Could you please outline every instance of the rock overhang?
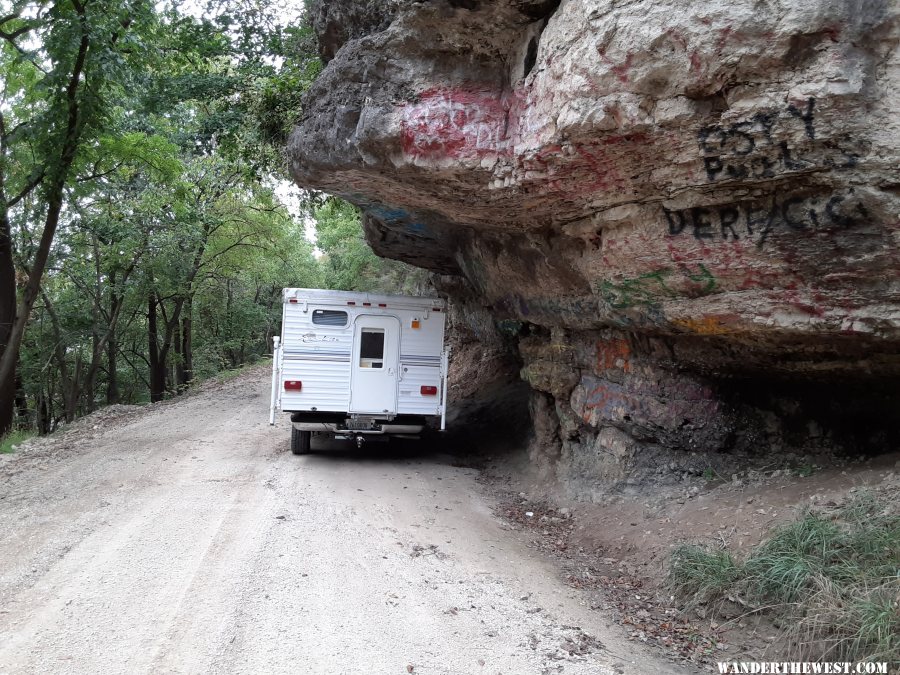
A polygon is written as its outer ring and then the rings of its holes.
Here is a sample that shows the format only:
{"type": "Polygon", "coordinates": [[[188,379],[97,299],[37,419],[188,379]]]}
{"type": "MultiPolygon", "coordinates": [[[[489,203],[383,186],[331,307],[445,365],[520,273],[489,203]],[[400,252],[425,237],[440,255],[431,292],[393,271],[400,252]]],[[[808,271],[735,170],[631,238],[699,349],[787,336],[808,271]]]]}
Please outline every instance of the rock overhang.
{"type": "MultiPolygon", "coordinates": [[[[395,5],[390,20],[343,44],[309,93],[303,119],[288,147],[293,177],[302,185],[342,196],[362,208],[368,241],[379,254],[466,279],[472,295],[495,315],[539,326],[595,354],[559,364],[558,355],[539,350],[525,357],[536,390],[546,392],[591,427],[613,426],[646,437],[632,422],[642,411],[652,417],[679,398],[659,370],[745,377],[893,380],[900,372],[900,152],[898,8],[888,0],[856,3],[829,0],[713,3],[572,1],[542,2],[440,0],[395,5]],[[604,361],[623,339],[628,343],[627,372],[604,361]],[[583,408],[599,391],[616,405],[583,408]],[[540,385],[540,373],[556,374],[553,386],[540,385]]],[[[696,424],[677,423],[664,414],[662,439],[700,437],[696,424]]],[[[725,415],[721,399],[711,395],[695,406],[706,420],[725,415]]],[[[709,447],[724,443],[735,425],[710,423],[709,447]]],[[[706,391],[704,381],[682,381],[683,391],[706,391]]],[[[328,6],[360,4],[341,0],[328,6]]]]}

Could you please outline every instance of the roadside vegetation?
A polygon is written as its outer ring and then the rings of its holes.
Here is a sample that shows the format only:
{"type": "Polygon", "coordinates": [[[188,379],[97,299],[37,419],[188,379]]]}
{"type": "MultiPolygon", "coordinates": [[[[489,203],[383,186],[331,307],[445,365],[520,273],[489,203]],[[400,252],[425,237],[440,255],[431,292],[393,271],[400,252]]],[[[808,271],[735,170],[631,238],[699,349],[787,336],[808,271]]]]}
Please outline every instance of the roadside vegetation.
{"type": "Polygon", "coordinates": [[[197,381],[253,362],[271,350],[271,338],[279,329],[282,287],[296,286],[376,290],[413,290],[419,278],[401,264],[378,260],[365,245],[358,211],[340,200],[288,190],[283,147],[302,110],[301,97],[322,68],[314,38],[299,9],[294,16],[275,0],[211,0],[204,2],[146,2],[142,0],[10,0],[0,13],[0,438],[11,431],[47,433],[106,404],[157,401],[180,394],[197,381]],[[319,247],[307,238],[307,224],[318,221],[319,247]]]}
{"type": "Polygon", "coordinates": [[[771,615],[781,625],[795,660],[858,661],[887,661],[900,664],[900,516],[892,505],[880,500],[869,492],[859,493],[847,504],[830,512],[810,510],[795,520],[772,531],[768,538],[741,560],[736,560],[729,552],[688,544],[674,551],[668,579],[669,588],[689,611],[703,605],[707,610],[720,611],[728,604],[742,608],[741,616],[761,612],[771,615]]]}
{"type": "Polygon", "coordinates": [[[36,435],[33,431],[19,430],[8,433],[4,436],[0,437],[0,454],[9,454],[14,452],[24,442],[36,435]]]}

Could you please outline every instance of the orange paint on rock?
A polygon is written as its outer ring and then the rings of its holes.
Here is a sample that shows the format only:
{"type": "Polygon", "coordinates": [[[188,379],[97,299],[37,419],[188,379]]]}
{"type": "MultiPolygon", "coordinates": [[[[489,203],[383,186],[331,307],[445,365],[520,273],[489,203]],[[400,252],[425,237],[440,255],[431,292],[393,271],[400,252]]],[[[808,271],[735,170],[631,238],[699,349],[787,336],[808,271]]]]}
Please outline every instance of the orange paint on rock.
{"type": "Polygon", "coordinates": [[[701,335],[719,335],[731,333],[733,330],[723,324],[719,317],[706,316],[697,319],[691,318],[677,319],[673,319],[672,323],[688,331],[701,335]]]}
{"type": "Polygon", "coordinates": [[[596,361],[598,374],[613,369],[619,369],[627,373],[631,371],[631,365],[630,361],[631,353],[630,346],[627,340],[623,339],[613,339],[615,340],[601,341],[597,342],[597,356],[596,361]]]}

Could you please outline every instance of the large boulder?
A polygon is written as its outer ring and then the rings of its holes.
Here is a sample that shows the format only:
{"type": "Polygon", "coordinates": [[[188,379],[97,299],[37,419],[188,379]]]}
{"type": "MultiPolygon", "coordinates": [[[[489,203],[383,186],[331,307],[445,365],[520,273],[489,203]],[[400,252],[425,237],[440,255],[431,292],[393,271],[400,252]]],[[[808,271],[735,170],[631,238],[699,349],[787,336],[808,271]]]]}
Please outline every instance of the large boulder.
{"type": "MultiPolygon", "coordinates": [[[[866,422],[865,436],[879,419],[897,412],[889,394],[900,372],[900,115],[899,6],[892,0],[736,0],[726,3],[686,3],[675,0],[562,0],[441,0],[385,4],[385,12],[352,25],[372,2],[335,0],[314,10],[347,20],[333,46],[333,59],[308,94],[303,118],[288,147],[292,173],[298,184],[342,196],[363,208],[368,239],[376,252],[464,279],[483,304],[499,318],[516,318],[533,327],[522,351],[534,388],[552,397],[563,421],[575,417],[582,430],[561,440],[595,448],[614,428],[639,442],[615,447],[678,447],[712,451],[750,443],[783,443],[789,435],[770,420],[820,415],[835,431],[866,422]],[[809,405],[826,388],[836,405],[809,405]],[[547,350],[561,334],[568,350],[547,350]]],[[[815,442],[793,436],[791,444],[815,442]]]]}

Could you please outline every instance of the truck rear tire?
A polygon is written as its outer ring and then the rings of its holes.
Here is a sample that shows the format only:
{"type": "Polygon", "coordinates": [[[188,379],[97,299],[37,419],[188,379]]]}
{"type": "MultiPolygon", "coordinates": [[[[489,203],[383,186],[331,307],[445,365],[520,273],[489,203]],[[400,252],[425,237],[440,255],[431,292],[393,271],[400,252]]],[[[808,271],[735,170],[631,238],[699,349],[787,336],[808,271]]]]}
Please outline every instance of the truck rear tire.
{"type": "Polygon", "coordinates": [[[292,427],[291,440],[291,450],[293,454],[298,455],[308,454],[310,452],[311,440],[311,431],[302,431],[292,427]]]}

